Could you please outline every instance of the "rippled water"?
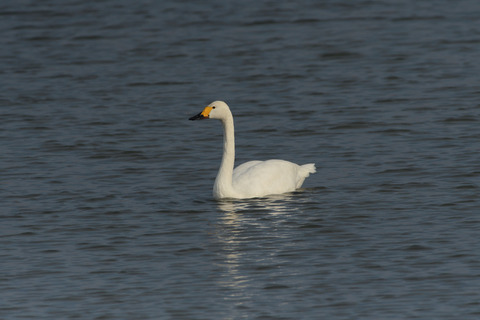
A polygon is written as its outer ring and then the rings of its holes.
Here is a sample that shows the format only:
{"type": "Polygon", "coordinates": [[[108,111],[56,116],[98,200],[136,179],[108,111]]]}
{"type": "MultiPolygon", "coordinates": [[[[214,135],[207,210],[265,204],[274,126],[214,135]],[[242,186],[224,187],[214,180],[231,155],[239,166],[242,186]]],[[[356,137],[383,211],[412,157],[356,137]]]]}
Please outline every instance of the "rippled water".
{"type": "Polygon", "coordinates": [[[1,175],[0,194],[0,319],[477,319],[480,315],[480,206],[479,195],[480,105],[479,101],[480,3],[473,1],[308,1],[292,2],[242,1],[185,2],[181,1],[9,1],[0,3],[0,169],[1,175]],[[302,190],[294,193],[244,201],[213,201],[211,191],[221,155],[221,128],[217,121],[188,122],[188,118],[217,98],[228,101],[236,118],[237,163],[255,159],[281,158],[299,163],[317,162],[318,172],[307,179],[302,190]]]}

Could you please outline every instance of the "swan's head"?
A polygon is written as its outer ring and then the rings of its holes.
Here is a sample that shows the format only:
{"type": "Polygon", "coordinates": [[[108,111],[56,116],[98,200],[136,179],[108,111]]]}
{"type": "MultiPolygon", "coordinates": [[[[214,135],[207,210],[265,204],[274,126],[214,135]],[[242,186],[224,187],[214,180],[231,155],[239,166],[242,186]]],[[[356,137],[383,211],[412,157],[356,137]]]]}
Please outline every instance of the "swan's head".
{"type": "Polygon", "coordinates": [[[225,119],[229,117],[231,117],[231,112],[228,106],[225,102],[221,101],[214,101],[204,108],[204,110],[198,114],[188,119],[190,120],[213,119],[225,119]]]}

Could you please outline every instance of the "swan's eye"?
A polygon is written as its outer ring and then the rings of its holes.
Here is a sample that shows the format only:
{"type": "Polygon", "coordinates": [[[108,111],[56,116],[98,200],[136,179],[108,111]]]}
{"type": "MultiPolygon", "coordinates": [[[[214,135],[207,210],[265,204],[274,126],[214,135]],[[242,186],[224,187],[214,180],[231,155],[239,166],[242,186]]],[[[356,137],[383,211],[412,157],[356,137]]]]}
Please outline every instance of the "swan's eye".
{"type": "Polygon", "coordinates": [[[212,109],[215,109],[215,106],[213,106],[212,109]]]}

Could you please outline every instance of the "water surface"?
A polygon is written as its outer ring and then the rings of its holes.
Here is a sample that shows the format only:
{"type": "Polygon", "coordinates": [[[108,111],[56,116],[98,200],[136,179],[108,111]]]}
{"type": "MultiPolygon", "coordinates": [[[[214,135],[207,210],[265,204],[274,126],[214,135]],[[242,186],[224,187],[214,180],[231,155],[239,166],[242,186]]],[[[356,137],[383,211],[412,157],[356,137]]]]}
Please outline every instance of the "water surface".
{"type": "Polygon", "coordinates": [[[480,120],[478,61],[480,53],[479,4],[474,1],[356,1],[305,1],[290,3],[216,1],[210,3],[196,2],[115,1],[87,2],[50,0],[39,2],[7,2],[0,4],[0,87],[0,170],[1,174],[0,281],[0,318],[7,319],[478,319],[480,312],[479,176],[480,120]],[[212,101],[227,100],[236,119],[237,163],[257,159],[279,158],[301,163],[316,162],[318,170],[298,192],[259,199],[213,201],[211,190],[221,156],[222,130],[216,121],[190,122],[186,120],[212,101]]]}

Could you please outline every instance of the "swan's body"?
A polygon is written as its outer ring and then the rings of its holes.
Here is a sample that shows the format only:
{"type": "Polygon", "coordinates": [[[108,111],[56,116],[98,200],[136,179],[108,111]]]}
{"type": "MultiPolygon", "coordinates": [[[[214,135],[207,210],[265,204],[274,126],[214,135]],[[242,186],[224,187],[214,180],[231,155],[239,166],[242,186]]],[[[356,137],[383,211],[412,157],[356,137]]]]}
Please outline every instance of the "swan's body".
{"type": "Polygon", "coordinates": [[[221,165],[214,184],[213,193],[214,198],[218,199],[225,198],[247,198],[260,197],[273,194],[279,194],[293,191],[301,187],[304,181],[310,174],[316,172],[314,163],[302,165],[283,160],[251,161],[247,162],[234,169],[235,153],[234,130],[234,123],[232,114],[227,104],[221,101],[215,101],[206,107],[202,112],[195,116],[190,118],[190,120],[204,119],[208,118],[221,120],[224,128],[224,147],[221,165]]]}

